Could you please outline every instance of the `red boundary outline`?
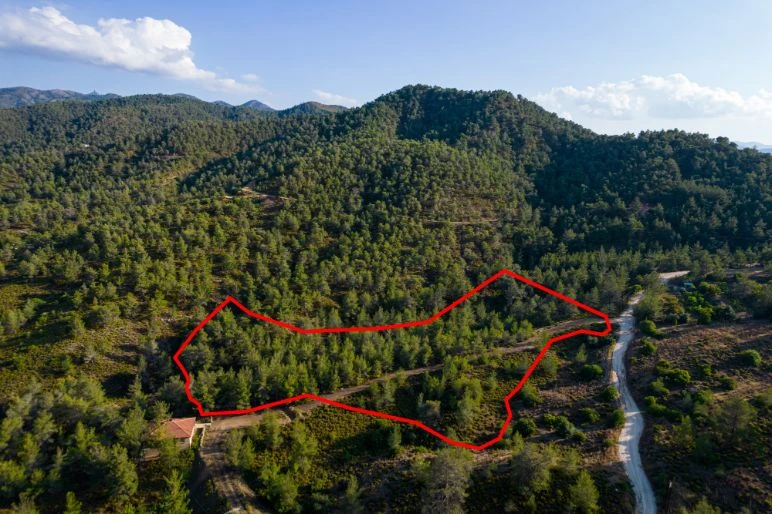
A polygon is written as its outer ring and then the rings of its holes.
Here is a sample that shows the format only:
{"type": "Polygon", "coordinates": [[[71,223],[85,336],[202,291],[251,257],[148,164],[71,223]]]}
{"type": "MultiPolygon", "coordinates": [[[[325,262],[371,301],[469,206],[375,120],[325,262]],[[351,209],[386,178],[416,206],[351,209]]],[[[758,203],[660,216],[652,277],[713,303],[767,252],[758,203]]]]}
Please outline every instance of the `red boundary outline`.
{"type": "Polygon", "coordinates": [[[185,379],[185,391],[188,398],[196,407],[201,416],[222,416],[247,414],[287,404],[304,399],[313,400],[346,410],[412,425],[421,429],[451,445],[477,451],[488,448],[501,440],[513,417],[510,401],[521,389],[552,344],[579,335],[605,336],[611,332],[611,325],[608,315],[532,280],[507,269],[502,269],[483,282],[429,318],[415,321],[367,327],[335,327],[306,329],[289,324],[249,310],[233,297],[229,296],[212,311],[188,336],[172,358],[181,371],[185,379]],[[444,315],[503,276],[507,276],[555,297],[601,318],[607,326],[603,331],[580,329],[551,338],[544,346],[517,385],[504,399],[507,417],[497,436],[482,444],[476,445],[452,439],[416,420],[361,408],[306,393],[246,409],[206,411],[198,400],[192,395],[190,387],[191,383],[190,375],[179,358],[182,353],[201,329],[225,307],[232,304],[246,314],[252,317],[301,334],[313,334],[380,331],[428,325],[444,315]]]}

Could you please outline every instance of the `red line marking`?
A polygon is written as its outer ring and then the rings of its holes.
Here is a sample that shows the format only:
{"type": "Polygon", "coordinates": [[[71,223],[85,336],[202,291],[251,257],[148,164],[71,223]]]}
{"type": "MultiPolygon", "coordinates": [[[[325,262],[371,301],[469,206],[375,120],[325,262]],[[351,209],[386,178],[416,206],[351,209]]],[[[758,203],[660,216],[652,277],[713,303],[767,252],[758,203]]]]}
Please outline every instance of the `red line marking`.
{"type": "Polygon", "coordinates": [[[201,416],[225,416],[246,414],[256,412],[305,399],[313,400],[349,411],[409,424],[421,429],[451,445],[477,451],[484,450],[500,441],[513,418],[510,401],[521,389],[546,353],[554,343],[582,334],[602,337],[610,333],[612,328],[608,315],[532,280],[507,269],[502,269],[462,296],[429,318],[409,322],[365,327],[334,327],[306,329],[251,311],[230,295],[194,328],[172,358],[181,371],[185,379],[185,391],[189,401],[195,405],[201,416]],[[548,340],[515,388],[504,399],[504,405],[507,412],[507,417],[497,436],[484,443],[477,445],[451,439],[419,421],[341,403],[308,393],[298,395],[246,409],[206,411],[198,400],[192,395],[190,387],[191,383],[190,375],[179,358],[182,353],[202,328],[228,304],[232,304],[249,316],[301,334],[313,334],[359,332],[371,332],[422,326],[432,323],[489,285],[503,276],[508,276],[601,318],[607,327],[602,331],[580,329],[554,337],[548,340]]]}

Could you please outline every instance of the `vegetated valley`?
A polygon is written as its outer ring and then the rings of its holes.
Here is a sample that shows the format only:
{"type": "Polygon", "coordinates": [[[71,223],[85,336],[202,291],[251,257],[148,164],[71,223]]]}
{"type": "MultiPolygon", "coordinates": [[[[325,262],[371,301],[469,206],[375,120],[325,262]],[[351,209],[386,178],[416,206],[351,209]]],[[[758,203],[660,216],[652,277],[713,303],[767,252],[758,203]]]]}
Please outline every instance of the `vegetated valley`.
{"type": "MultiPolygon", "coordinates": [[[[636,312],[641,332],[630,355],[630,382],[648,421],[640,450],[660,507],[671,512],[752,512],[770,509],[770,331],[772,312],[771,156],[705,135],[671,131],[604,137],[549,113],[526,99],[506,92],[471,92],[410,85],[356,109],[330,112],[306,108],[278,114],[172,96],[143,96],[49,103],[0,111],[0,507],[26,512],[224,512],[238,503],[258,510],[284,512],[634,512],[634,498],[614,448],[624,416],[607,378],[612,337],[576,337],[556,344],[512,403],[515,421],[497,446],[478,454],[449,446],[418,429],[341,410],[300,404],[251,418],[238,427],[213,419],[202,439],[198,430],[189,447],[175,442],[164,428],[170,419],[197,416],[171,357],[191,330],[229,294],[256,312],[303,327],[366,326],[427,318],[502,268],[508,268],[614,316],[635,291],[647,292],[636,312]],[[656,271],[691,270],[688,276],[664,289],[656,280],[656,271]]],[[[549,335],[598,320],[503,278],[436,323],[419,329],[317,337],[293,334],[224,309],[183,353],[195,396],[209,408],[242,408],[304,392],[341,395],[341,401],[421,420],[456,439],[479,443],[497,432],[505,416],[502,398],[515,386],[549,335]]]]}

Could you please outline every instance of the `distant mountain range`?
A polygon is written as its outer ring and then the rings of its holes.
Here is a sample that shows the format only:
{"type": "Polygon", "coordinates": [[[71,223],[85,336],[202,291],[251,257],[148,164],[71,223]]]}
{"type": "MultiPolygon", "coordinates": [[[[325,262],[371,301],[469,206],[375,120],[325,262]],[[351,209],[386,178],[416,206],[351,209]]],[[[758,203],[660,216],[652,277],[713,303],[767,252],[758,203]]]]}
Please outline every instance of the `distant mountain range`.
{"type": "Polygon", "coordinates": [[[57,89],[49,90],[42,90],[26,87],[12,87],[10,88],[0,88],[0,108],[11,108],[22,107],[40,103],[45,103],[54,101],[71,100],[75,100],[92,101],[119,97],[119,95],[111,94],[106,94],[102,95],[95,92],[86,94],[73,91],[57,89]]]}
{"type": "MultiPolygon", "coordinates": [[[[96,101],[121,97],[116,94],[100,94],[95,91],[87,94],[62,89],[42,90],[20,86],[21,87],[0,88],[0,108],[17,108],[44,103],[69,100],[86,101],[96,101]]],[[[234,106],[224,101],[206,102],[228,107],[244,107],[268,113],[275,113],[281,116],[300,114],[323,114],[340,112],[346,110],[344,106],[323,104],[316,102],[307,102],[282,110],[277,110],[257,100],[250,100],[238,106],[234,106]]],[[[193,95],[178,93],[170,96],[182,97],[204,102],[193,95]]]]}
{"type": "Polygon", "coordinates": [[[772,154],[772,145],[769,145],[757,142],[741,142],[737,141],[736,144],[741,148],[754,148],[761,152],[772,154]]]}

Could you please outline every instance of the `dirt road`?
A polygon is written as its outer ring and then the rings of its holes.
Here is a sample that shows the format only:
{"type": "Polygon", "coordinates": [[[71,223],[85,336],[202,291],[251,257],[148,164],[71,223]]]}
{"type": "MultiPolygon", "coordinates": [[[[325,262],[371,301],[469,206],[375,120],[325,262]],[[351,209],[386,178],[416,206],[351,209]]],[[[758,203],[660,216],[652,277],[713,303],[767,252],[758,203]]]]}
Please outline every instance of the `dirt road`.
{"type": "Polygon", "coordinates": [[[206,467],[206,471],[213,479],[217,492],[225,501],[228,508],[227,513],[251,510],[253,512],[261,512],[254,507],[256,496],[254,492],[244,481],[239,471],[231,468],[227,465],[225,457],[225,432],[213,431],[206,436],[206,444],[200,448],[200,455],[206,467]]]}
{"type": "MultiPolygon", "coordinates": [[[[632,484],[636,501],[636,514],[656,514],[656,502],[653,490],[641,462],[639,444],[644,426],[643,416],[628,387],[625,363],[625,356],[634,336],[635,319],[633,313],[634,306],[641,300],[643,293],[639,293],[631,298],[627,307],[616,321],[619,325],[619,337],[613,350],[612,361],[611,383],[620,391],[622,406],[625,412],[625,423],[618,442],[618,453],[627,474],[632,484]]],[[[686,275],[688,271],[660,273],[660,278],[665,284],[668,280],[686,275]]]]}

